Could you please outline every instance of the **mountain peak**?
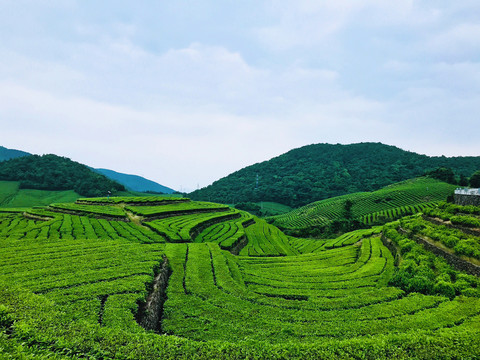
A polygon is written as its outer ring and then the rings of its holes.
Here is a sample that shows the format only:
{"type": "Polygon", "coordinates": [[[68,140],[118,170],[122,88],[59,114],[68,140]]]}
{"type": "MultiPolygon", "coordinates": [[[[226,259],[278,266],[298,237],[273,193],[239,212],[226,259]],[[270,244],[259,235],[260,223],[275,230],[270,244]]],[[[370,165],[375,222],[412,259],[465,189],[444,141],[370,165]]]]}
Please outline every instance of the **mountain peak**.
{"type": "Polygon", "coordinates": [[[227,176],[202,189],[192,192],[189,196],[193,199],[229,203],[271,201],[295,207],[332,197],[351,193],[377,190],[387,185],[423,175],[427,172],[439,167],[449,167],[458,175],[469,176],[480,168],[480,157],[431,157],[404,150],[394,146],[371,142],[344,145],[323,143],[308,145],[292,150],[266,161],[246,167],[227,176]]]}

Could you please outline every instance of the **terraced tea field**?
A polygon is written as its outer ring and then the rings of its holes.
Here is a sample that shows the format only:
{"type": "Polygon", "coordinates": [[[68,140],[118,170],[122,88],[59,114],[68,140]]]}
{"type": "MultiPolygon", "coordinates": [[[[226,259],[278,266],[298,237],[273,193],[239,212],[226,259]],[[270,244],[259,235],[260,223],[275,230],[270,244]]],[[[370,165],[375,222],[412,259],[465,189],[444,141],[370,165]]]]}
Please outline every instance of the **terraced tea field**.
{"type": "Polygon", "coordinates": [[[477,277],[464,274],[443,264],[435,255],[422,253],[400,237],[399,223],[348,233],[336,239],[324,240],[295,239],[287,236],[274,226],[247,213],[219,205],[191,202],[186,199],[144,200],[122,199],[84,199],[75,204],[60,204],[47,209],[33,209],[24,213],[0,212],[0,355],[28,358],[51,359],[89,358],[106,359],[256,358],[260,359],[441,358],[474,358],[480,356],[480,283],[477,277]],[[431,258],[438,272],[433,279],[432,291],[414,291],[398,279],[405,279],[409,270],[414,284],[429,264],[413,267],[411,261],[421,262],[431,258]],[[446,274],[449,278],[454,294],[445,291],[446,274]],[[384,244],[403,249],[393,253],[384,244]],[[388,245],[386,235],[390,235],[396,245],[388,245]]]}
{"type": "Polygon", "coordinates": [[[273,217],[273,224],[286,229],[302,229],[314,226],[323,226],[343,217],[344,213],[345,202],[349,200],[353,203],[352,210],[352,217],[367,225],[381,224],[388,220],[393,220],[403,216],[413,214],[435,206],[439,202],[445,200],[454,190],[456,186],[428,178],[420,178],[392,185],[371,193],[359,193],[341,196],[313,203],[279,216],[273,217]]]}

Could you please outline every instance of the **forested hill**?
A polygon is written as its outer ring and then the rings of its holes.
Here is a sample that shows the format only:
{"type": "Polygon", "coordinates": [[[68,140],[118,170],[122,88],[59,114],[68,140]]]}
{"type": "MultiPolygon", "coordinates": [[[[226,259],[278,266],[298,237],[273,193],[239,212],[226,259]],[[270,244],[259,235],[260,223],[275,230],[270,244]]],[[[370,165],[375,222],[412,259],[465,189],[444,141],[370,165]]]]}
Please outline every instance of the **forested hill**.
{"type": "Polygon", "coordinates": [[[18,150],[13,149],[9,149],[2,146],[0,146],[0,161],[8,160],[11,159],[19,157],[27,156],[31,155],[30,153],[18,150]]]}
{"type": "Polygon", "coordinates": [[[247,167],[218,180],[209,186],[188,194],[193,199],[228,203],[272,201],[295,207],[331,197],[357,192],[377,190],[390,184],[423,175],[427,171],[442,167],[451,168],[457,176],[469,177],[480,168],[480,157],[431,157],[403,150],[399,148],[379,143],[360,143],[348,145],[314,144],[295,149],[270,160],[247,167]]]}
{"type": "Polygon", "coordinates": [[[0,180],[16,181],[20,181],[20,187],[24,188],[48,190],[74,190],[79,194],[85,196],[105,196],[109,190],[112,192],[125,190],[124,186],[103,176],[93,171],[84,165],[73,161],[67,158],[54,155],[33,155],[0,162],[0,180]]]}

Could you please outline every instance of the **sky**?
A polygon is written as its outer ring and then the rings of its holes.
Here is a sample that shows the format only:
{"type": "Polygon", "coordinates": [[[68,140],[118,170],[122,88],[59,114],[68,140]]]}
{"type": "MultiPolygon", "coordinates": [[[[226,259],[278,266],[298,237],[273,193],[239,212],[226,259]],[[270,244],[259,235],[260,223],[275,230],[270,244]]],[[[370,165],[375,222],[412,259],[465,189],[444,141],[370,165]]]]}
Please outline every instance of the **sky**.
{"type": "Polygon", "coordinates": [[[0,145],[37,154],[54,153],[91,166],[142,176],[180,191],[190,191],[206,185],[243,167],[272,158],[295,148],[314,143],[335,143],[380,142],[423,154],[453,156],[480,155],[480,2],[476,0],[337,0],[333,1],[281,0],[178,0],[174,1],[72,0],[0,0],[0,145]]]}

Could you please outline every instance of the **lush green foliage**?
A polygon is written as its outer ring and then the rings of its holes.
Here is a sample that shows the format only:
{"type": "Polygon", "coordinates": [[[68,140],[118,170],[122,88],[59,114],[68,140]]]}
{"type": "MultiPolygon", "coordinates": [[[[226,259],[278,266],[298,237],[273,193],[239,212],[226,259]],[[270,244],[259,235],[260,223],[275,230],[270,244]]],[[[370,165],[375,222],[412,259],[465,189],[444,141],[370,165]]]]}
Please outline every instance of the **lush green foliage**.
{"type": "Polygon", "coordinates": [[[434,178],[447,183],[453,184],[457,184],[457,181],[454,173],[452,169],[450,168],[441,167],[434,170],[427,172],[427,175],[434,178]]]}
{"type": "Polygon", "coordinates": [[[245,203],[241,203],[235,204],[235,208],[242,210],[247,211],[256,216],[263,217],[280,215],[288,212],[293,211],[291,207],[281,204],[273,202],[264,202],[256,203],[249,202],[245,203]]]}
{"type": "Polygon", "coordinates": [[[427,210],[426,213],[430,218],[414,217],[402,220],[402,227],[407,230],[413,235],[417,235],[442,244],[446,247],[453,250],[455,254],[474,258],[480,260],[480,230],[477,233],[467,232],[463,229],[468,227],[480,228],[480,220],[476,214],[480,214],[480,207],[468,206],[460,206],[446,203],[442,203],[439,207],[427,210]],[[451,225],[460,225],[460,229],[451,225]],[[454,215],[462,212],[465,215],[454,215]],[[436,218],[432,222],[432,217],[436,218]],[[439,222],[440,219],[445,222],[439,222]]]}
{"type": "Polygon", "coordinates": [[[130,196],[108,197],[86,198],[82,198],[77,200],[80,202],[89,204],[102,203],[119,204],[123,203],[128,204],[142,204],[146,205],[150,204],[161,205],[167,205],[172,203],[177,202],[189,201],[189,199],[178,196],[172,195],[149,195],[147,196],[130,196]]]}
{"type": "Polygon", "coordinates": [[[59,211],[72,212],[78,214],[98,214],[112,217],[123,218],[127,217],[125,211],[121,208],[113,206],[97,206],[89,204],[88,205],[73,203],[62,203],[58,204],[52,204],[48,207],[54,211],[59,211]]]}
{"type": "Polygon", "coordinates": [[[18,287],[2,286],[0,290],[0,303],[5,304],[9,315],[16,320],[13,329],[13,336],[0,333],[0,342],[3,355],[27,359],[30,354],[39,355],[31,359],[53,359],[74,358],[77,354],[83,358],[102,359],[257,359],[348,359],[357,358],[380,359],[452,359],[456,358],[473,359],[480,356],[478,345],[480,327],[479,316],[467,317],[462,324],[448,328],[441,328],[434,331],[417,329],[397,334],[381,334],[370,337],[353,338],[344,340],[322,338],[313,343],[300,343],[286,342],[275,344],[247,339],[236,341],[221,342],[215,341],[198,342],[173,336],[160,336],[150,333],[132,333],[113,327],[107,327],[83,321],[71,322],[67,314],[59,311],[55,304],[41,296],[35,295],[18,287]]]}
{"type": "Polygon", "coordinates": [[[262,201],[262,202],[256,204],[260,206],[260,208],[262,216],[274,216],[286,213],[292,210],[294,210],[290,207],[279,203],[273,202],[266,202],[262,201]]]}
{"type": "Polygon", "coordinates": [[[251,214],[244,212],[240,212],[240,218],[229,221],[223,221],[210,226],[203,231],[195,238],[195,242],[213,242],[218,244],[223,249],[231,249],[240,241],[246,237],[245,228],[249,222],[253,221],[253,217],[251,214]]]}
{"type": "MultiPolygon", "coordinates": [[[[417,293],[423,288],[413,280],[392,286],[399,276],[392,255],[380,239],[380,227],[355,231],[330,240],[291,239],[274,226],[245,212],[233,209],[219,211],[213,206],[187,201],[156,205],[161,210],[153,211],[152,202],[125,199],[117,202],[89,201],[61,206],[74,213],[92,215],[84,216],[54,212],[44,209],[33,209],[25,213],[0,213],[0,354],[17,358],[177,359],[250,358],[264,359],[439,358],[474,358],[480,356],[480,304],[478,279],[455,271],[433,256],[407,245],[402,251],[401,270],[407,266],[413,276],[429,274],[427,267],[435,273],[431,292],[417,293]],[[159,326],[162,335],[142,329],[135,320],[141,304],[146,304],[165,258],[171,271],[159,326]],[[128,210],[127,202],[139,213],[166,215],[161,209],[182,206],[197,213],[170,212],[163,219],[129,215],[134,222],[112,220],[111,212],[128,210]],[[166,244],[160,235],[145,227],[145,221],[169,230],[166,244]],[[230,249],[243,244],[238,257],[221,248],[230,249]],[[168,240],[183,241],[187,243],[172,243],[168,240]]],[[[384,228],[399,236],[394,225],[384,228]]]]}
{"type": "Polygon", "coordinates": [[[246,228],[245,232],[248,239],[248,244],[244,247],[240,253],[240,255],[258,256],[267,255],[271,256],[292,255],[297,255],[298,253],[295,249],[291,247],[287,236],[277,228],[260,219],[256,219],[254,224],[251,225],[246,228]]]}
{"type": "Polygon", "coordinates": [[[18,192],[19,188],[19,182],[0,181],[0,206],[4,207],[5,206],[9,204],[18,192]]]}
{"type": "Polygon", "coordinates": [[[77,200],[81,196],[72,190],[58,191],[39,190],[29,189],[20,189],[20,183],[12,181],[0,181],[0,207],[9,208],[29,207],[36,206],[43,206],[48,205],[54,202],[72,202],[77,200]]]}
{"type": "Polygon", "coordinates": [[[0,213],[0,238],[9,239],[27,239],[34,240],[47,238],[54,241],[67,240],[98,239],[107,240],[128,239],[132,241],[144,243],[164,242],[163,237],[145,227],[131,222],[119,221],[110,221],[88,217],[65,214],[59,214],[35,210],[26,212],[27,216],[32,215],[43,218],[50,219],[46,221],[41,221],[23,217],[20,213],[0,213]]]}
{"type": "Polygon", "coordinates": [[[420,245],[400,231],[403,227],[409,225],[402,221],[396,223],[387,225],[384,230],[385,237],[392,240],[398,247],[402,258],[399,267],[395,269],[394,276],[390,279],[390,284],[401,288],[408,292],[414,292],[426,294],[438,294],[453,298],[457,295],[464,294],[464,295],[480,297],[480,280],[475,276],[460,273],[452,268],[444,259],[433,254],[427,251],[420,245]]]}
{"type": "Polygon", "coordinates": [[[145,222],[145,225],[162,235],[172,242],[186,242],[194,240],[194,236],[192,236],[196,229],[207,224],[218,222],[229,219],[240,217],[240,213],[236,210],[228,210],[230,211],[214,212],[194,213],[186,215],[170,216],[163,219],[145,222]]]}
{"type": "Polygon", "coordinates": [[[47,221],[26,220],[18,215],[0,215],[0,283],[14,283],[52,300],[67,313],[71,321],[88,321],[106,326],[114,326],[136,331],[142,330],[135,321],[133,312],[137,307],[137,303],[145,298],[155,270],[159,265],[165,244],[153,242],[162,239],[152,233],[150,239],[144,230],[132,224],[122,226],[122,222],[112,222],[66,215],[47,221]]]}
{"type": "Polygon", "coordinates": [[[235,204],[235,208],[237,209],[246,211],[256,216],[262,216],[261,207],[261,206],[255,203],[249,202],[245,203],[241,203],[235,204]]]}
{"type": "Polygon", "coordinates": [[[73,190],[79,194],[86,196],[98,196],[117,191],[125,190],[124,186],[108,179],[104,176],[94,172],[86,166],[70,160],[66,158],[53,155],[47,155],[41,156],[33,155],[9,160],[0,163],[0,180],[16,181],[20,181],[20,187],[28,189],[57,190],[73,190]]]}
{"type": "Polygon", "coordinates": [[[426,212],[429,216],[437,216],[443,218],[442,216],[450,217],[451,215],[464,214],[470,214],[478,216],[480,215],[480,207],[471,205],[463,206],[445,202],[440,202],[437,207],[426,212]]]}
{"type": "Polygon", "coordinates": [[[148,217],[165,216],[187,213],[212,212],[215,211],[224,211],[229,209],[228,206],[214,203],[206,202],[192,202],[188,201],[176,202],[172,202],[170,201],[161,206],[128,206],[125,208],[135,214],[148,217]]]}
{"type": "Polygon", "coordinates": [[[376,190],[393,183],[421,176],[427,171],[442,167],[452,168],[457,176],[463,175],[467,177],[480,168],[480,157],[460,157],[452,158],[427,156],[405,151],[398,148],[377,143],[360,143],[362,144],[343,145],[315,144],[292,150],[282,155],[267,161],[247,167],[215,182],[209,186],[191,193],[192,199],[229,203],[271,201],[297,207],[313,202],[346,194],[376,190]],[[257,174],[259,179],[258,189],[256,185],[257,174]]]}
{"type": "Polygon", "coordinates": [[[476,188],[480,188],[480,170],[477,170],[470,178],[469,183],[471,187],[476,188]]]}
{"type": "Polygon", "coordinates": [[[432,207],[436,202],[446,199],[456,186],[428,178],[419,178],[391,185],[377,191],[369,193],[359,193],[337,197],[313,203],[287,213],[272,218],[273,224],[285,229],[303,229],[302,234],[319,235],[332,228],[332,223],[346,219],[345,206],[347,202],[352,203],[349,212],[351,218],[346,220],[356,220],[362,224],[369,225],[382,224],[390,220],[422,211],[426,208],[432,207]]]}

